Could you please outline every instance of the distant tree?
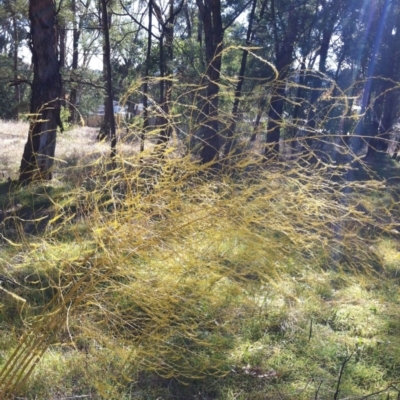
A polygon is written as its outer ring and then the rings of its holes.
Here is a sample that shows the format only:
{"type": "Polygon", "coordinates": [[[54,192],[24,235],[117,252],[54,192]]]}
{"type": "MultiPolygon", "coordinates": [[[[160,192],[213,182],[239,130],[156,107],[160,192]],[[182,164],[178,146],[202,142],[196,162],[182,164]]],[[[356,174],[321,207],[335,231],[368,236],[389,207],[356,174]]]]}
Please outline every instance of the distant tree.
{"type": "Polygon", "coordinates": [[[308,126],[312,132],[316,126],[316,109],[315,105],[323,92],[321,89],[323,84],[323,78],[327,71],[326,66],[331,40],[334,34],[338,20],[339,13],[343,7],[343,0],[337,0],[329,1],[323,0],[319,5],[320,10],[318,16],[316,31],[318,49],[316,53],[319,57],[318,70],[313,77],[313,89],[311,94],[309,111],[307,121],[308,126]]]}
{"type": "Polygon", "coordinates": [[[148,104],[149,82],[149,75],[151,60],[152,36],[152,27],[153,5],[153,0],[148,0],[148,18],[147,41],[146,56],[144,68],[144,73],[143,96],[143,126],[141,134],[140,145],[140,151],[143,152],[144,150],[144,144],[145,136],[149,127],[149,113],[148,104]]]}
{"type": "Polygon", "coordinates": [[[108,4],[107,0],[101,0],[102,25],[103,29],[104,41],[104,49],[103,62],[105,67],[106,89],[107,87],[106,94],[107,92],[106,99],[105,108],[108,109],[109,123],[110,132],[111,136],[111,155],[113,159],[116,155],[116,147],[117,143],[116,128],[113,101],[113,87],[112,82],[111,59],[110,32],[109,34],[110,19],[108,15],[108,4]]]}
{"type": "MultiPolygon", "coordinates": [[[[379,73],[385,71],[382,77],[384,80],[392,77],[391,71],[385,67],[379,71],[379,63],[380,59],[384,53],[384,49],[389,43],[383,44],[384,35],[388,41],[394,27],[393,21],[388,25],[389,12],[393,6],[391,0],[385,0],[381,2],[373,2],[369,4],[364,15],[366,29],[365,41],[369,46],[365,45],[359,61],[358,68],[360,72],[360,78],[363,78],[364,83],[361,89],[361,108],[359,114],[360,117],[355,128],[355,135],[351,144],[352,149],[354,153],[358,153],[362,148],[365,142],[363,137],[372,136],[376,136],[386,130],[381,128],[382,121],[375,115],[374,104],[374,97],[384,98],[383,93],[379,93],[379,85],[376,85],[376,78],[379,73]],[[375,17],[371,19],[371,14],[375,17]]],[[[373,151],[373,145],[368,152],[373,151]]],[[[376,144],[373,140],[371,144],[376,144]]],[[[386,59],[384,63],[389,62],[386,59]]],[[[392,54],[388,57],[392,58],[392,54]]]]}
{"type": "Polygon", "coordinates": [[[58,40],[56,8],[53,0],[30,0],[29,7],[30,33],[30,45],[32,56],[34,73],[30,109],[31,116],[28,137],[24,150],[21,163],[19,181],[26,182],[42,179],[51,179],[51,172],[54,160],[57,131],[57,126],[61,127],[60,112],[60,98],[62,91],[62,86],[58,55],[58,40]]]}
{"type": "Polygon", "coordinates": [[[103,37],[103,54],[102,58],[103,64],[103,77],[106,88],[104,100],[104,116],[98,135],[98,140],[104,140],[109,136],[112,131],[112,125],[114,125],[114,131],[115,129],[115,121],[113,103],[113,89],[112,82],[111,59],[110,36],[110,30],[112,23],[112,13],[109,13],[107,1],[100,0],[100,25],[102,29],[103,37]]]}
{"type": "MultiPolygon", "coordinates": [[[[236,126],[237,121],[239,117],[239,107],[242,94],[243,87],[245,79],[245,75],[247,64],[247,60],[249,52],[248,50],[243,50],[239,73],[238,77],[238,81],[236,86],[232,111],[232,120],[228,128],[227,135],[227,139],[224,150],[224,154],[225,156],[229,154],[234,144],[234,137],[236,126]]],[[[248,25],[247,29],[245,45],[249,46],[254,39],[255,35],[255,31],[254,27],[256,7],[257,5],[257,0],[253,0],[251,9],[248,20],[248,25]]],[[[261,7],[260,16],[261,18],[263,16],[267,4],[267,0],[263,0],[261,7]]]]}
{"type": "Polygon", "coordinates": [[[14,93],[10,90],[8,82],[13,79],[13,60],[9,57],[3,54],[0,54],[0,119],[3,119],[7,120],[15,118],[15,98],[14,93]]]}
{"type": "Polygon", "coordinates": [[[70,122],[75,123],[77,118],[76,113],[76,109],[78,92],[77,85],[75,82],[76,76],[76,72],[78,68],[79,48],[79,41],[81,34],[81,30],[78,23],[78,12],[76,2],[76,0],[71,0],[71,5],[72,23],[73,27],[72,32],[72,62],[71,69],[72,67],[71,76],[71,88],[69,100],[70,104],[69,108],[70,110],[70,122]]]}
{"type": "Polygon", "coordinates": [[[9,117],[13,119],[18,119],[21,100],[21,90],[20,85],[22,82],[19,74],[21,61],[19,52],[22,40],[26,37],[26,31],[25,27],[26,23],[26,8],[24,2],[20,0],[3,0],[0,4],[0,25],[2,29],[0,29],[0,53],[4,53],[12,60],[13,64],[10,70],[13,76],[9,78],[10,82],[12,83],[14,94],[12,101],[7,103],[7,108],[12,108],[12,112],[9,117]]]}
{"type": "Polygon", "coordinates": [[[274,54],[274,62],[279,75],[277,81],[273,86],[271,96],[268,114],[268,120],[266,140],[267,146],[265,151],[267,156],[279,153],[279,144],[281,133],[281,125],[283,118],[283,114],[286,95],[286,80],[292,67],[294,56],[294,52],[299,35],[304,31],[299,27],[305,23],[306,7],[303,2],[278,2],[272,0],[270,14],[269,13],[271,31],[272,31],[274,54]]]}
{"type": "Polygon", "coordinates": [[[389,132],[397,121],[400,114],[399,107],[400,53],[398,44],[400,33],[400,5],[386,1],[385,0],[379,21],[377,39],[382,35],[375,73],[377,78],[372,81],[373,100],[370,105],[370,128],[372,136],[368,143],[367,156],[372,156],[378,151],[387,151],[389,140],[389,132]],[[383,32],[378,32],[380,28],[383,32]]]}
{"type": "Polygon", "coordinates": [[[173,59],[174,22],[177,15],[181,10],[184,4],[183,0],[175,11],[174,8],[174,0],[168,0],[168,11],[166,16],[163,15],[161,8],[154,2],[153,6],[157,20],[159,22],[161,34],[159,38],[159,57],[160,79],[160,97],[159,102],[162,112],[158,119],[158,126],[160,127],[160,131],[158,145],[165,145],[171,136],[172,132],[172,128],[168,120],[168,118],[170,111],[170,104],[172,96],[172,91],[173,71],[172,67],[173,59]]]}

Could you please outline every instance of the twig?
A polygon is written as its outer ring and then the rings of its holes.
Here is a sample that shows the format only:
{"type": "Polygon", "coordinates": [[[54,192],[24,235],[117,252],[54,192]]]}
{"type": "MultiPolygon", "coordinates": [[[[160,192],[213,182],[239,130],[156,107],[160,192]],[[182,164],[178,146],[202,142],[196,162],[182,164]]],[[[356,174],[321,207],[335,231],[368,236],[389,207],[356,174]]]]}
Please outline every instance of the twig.
{"type": "Polygon", "coordinates": [[[400,393],[399,389],[397,389],[394,385],[390,385],[390,386],[382,390],[366,395],[360,398],[360,400],[364,400],[377,395],[385,392],[391,389],[395,389],[398,393],[398,398],[400,398],[400,393]]]}
{"type": "Polygon", "coordinates": [[[316,391],[315,395],[314,400],[318,400],[318,397],[320,389],[321,388],[324,381],[321,378],[321,380],[316,391]]]}
{"type": "Polygon", "coordinates": [[[103,85],[99,85],[90,81],[80,80],[73,78],[73,80],[71,79],[63,79],[63,82],[72,83],[70,82],[78,83],[83,85],[87,85],[98,89],[105,89],[105,86],[103,85]]]}
{"type": "Polygon", "coordinates": [[[11,87],[15,86],[19,86],[21,84],[25,83],[31,86],[32,86],[32,82],[26,79],[22,79],[19,78],[15,79],[9,80],[9,86],[11,87]]]}
{"type": "Polygon", "coordinates": [[[346,365],[350,360],[352,357],[354,353],[353,351],[347,358],[346,357],[342,364],[340,370],[337,384],[336,391],[333,398],[334,400],[338,400],[338,398],[340,391],[340,385],[344,370],[346,365]]]}
{"type": "Polygon", "coordinates": [[[69,328],[69,314],[72,303],[71,301],[70,304],[67,309],[66,318],[66,326],[68,334],[72,344],[74,345],[75,349],[76,349],[75,343],[69,328]]]}

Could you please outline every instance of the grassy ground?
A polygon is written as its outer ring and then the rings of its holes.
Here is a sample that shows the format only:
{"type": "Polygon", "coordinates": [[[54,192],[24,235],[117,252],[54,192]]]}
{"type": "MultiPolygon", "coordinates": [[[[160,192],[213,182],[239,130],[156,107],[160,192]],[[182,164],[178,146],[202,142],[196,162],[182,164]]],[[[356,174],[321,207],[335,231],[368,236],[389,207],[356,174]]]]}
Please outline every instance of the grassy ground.
{"type": "Polygon", "coordinates": [[[13,144],[2,160],[5,181],[0,185],[0,208],[2,212],[0,263],[0,351],[0,398],[7,391],[22,399],[88,398],[93,399],[390,399],[399,398],[400,342],[399,302],[400,256],[398,164],[383,155],[353,171],[354,181],[345,189],[336,169],[306,169],[299,165],[250,168],[246,160],[236,175],[204,179],[204,172],[189,160],[166,158],[161,165],[148,160],[141,163],[128,147],[114,172],[107,165],[108,144],[95,144],[95,132],[88,129],[70,131],[59,138],[55,181],[20,189],[5,179],[15,173],[27,130],[26,124],[13,128],[3,122],[0,129],[13,144]]]}

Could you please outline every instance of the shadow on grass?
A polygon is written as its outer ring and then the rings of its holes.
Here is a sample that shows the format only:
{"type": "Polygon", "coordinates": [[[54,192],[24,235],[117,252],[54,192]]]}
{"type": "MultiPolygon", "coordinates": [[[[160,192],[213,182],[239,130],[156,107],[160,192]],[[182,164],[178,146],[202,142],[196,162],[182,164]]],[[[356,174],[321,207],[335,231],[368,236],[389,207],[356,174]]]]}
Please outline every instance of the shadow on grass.
{"type": "Polygon", "coordinates": [[[59,186],[49,186],[47,183],[28,186],[25,187],[20,185],[15,181],[0,182],[0,229],[4,237],[11,240],[15,240],[22,239],[20,235],[27,234],[41,234],[54,214],[53,205],[54,201],[62,194],[65,189],[59,186]]]}

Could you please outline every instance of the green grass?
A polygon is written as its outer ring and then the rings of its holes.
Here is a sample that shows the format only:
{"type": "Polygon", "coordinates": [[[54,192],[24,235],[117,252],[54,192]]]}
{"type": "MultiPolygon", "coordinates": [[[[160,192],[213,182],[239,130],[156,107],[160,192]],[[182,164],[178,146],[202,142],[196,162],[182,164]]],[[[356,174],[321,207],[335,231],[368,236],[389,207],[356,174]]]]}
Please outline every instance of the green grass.
{"type": "MultiPolygon", "coordinates": [[[[352,192],[347,196],[338,182],[330,183],[322,170],[305,172],[300,166],[255,172],[250,177],[240,173],[234,178],[204,181],[197,165],[184,160],[166,159],[164,167],[142,165],[138,171],[136,159],[125,159],[128,168],[106,173],[100,163],[79,169],[85,183],[74,189],[70,184],[38,185],[10,190],[8,183],[0,186],[1,204],[20,204],[13,214],[13,222],[21,220],[25,209],[34,220],[44,212],[51,216],[39,231],[28,232],[23,222],[19,231],[3,223],[4,240],[0,249],[0,273],[21,283],[23,287],[3,286],[0,296],[0,369],[16,348],[25,354],[43,354],[26,382],[16,381],[12,393],[23,399],[45,399],[80,396],[96,399],[322,399],[370,398],[381,399],[396,398],[400,357],[399,288],[400,248],[399,235],[393,231],[398,217],[397,186],[387,183],[385,187],[360,176],[352,185],[352,192]],[[90,169],[90,180],[83,177],[90,169]]],[[[0,389],[10,384],[8,378],[0,374],[0,389]]],[[[370,167],[384,178],[380,164],[370,167]]],[[[392,175],[400,172],[396,164],[391,163],[392,175]]]]}

